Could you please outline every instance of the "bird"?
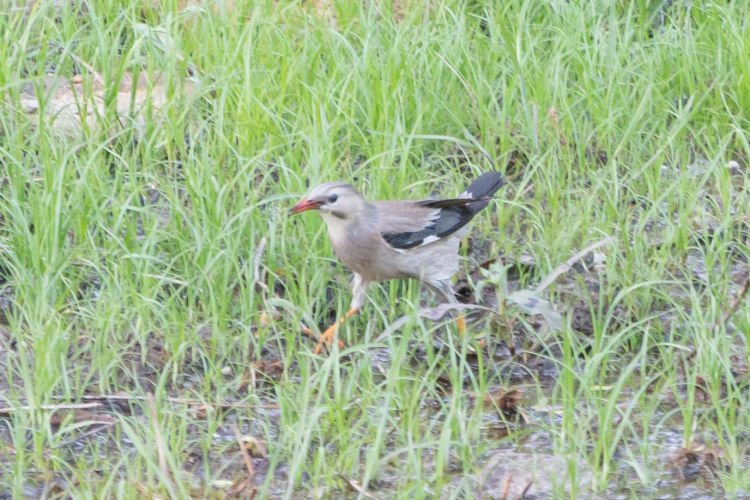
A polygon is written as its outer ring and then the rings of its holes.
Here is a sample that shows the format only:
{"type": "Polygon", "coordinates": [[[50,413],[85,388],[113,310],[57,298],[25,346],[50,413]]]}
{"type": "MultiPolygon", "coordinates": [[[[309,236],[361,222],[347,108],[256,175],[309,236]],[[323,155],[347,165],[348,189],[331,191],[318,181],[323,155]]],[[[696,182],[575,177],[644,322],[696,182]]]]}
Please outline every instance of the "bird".
{"type": "MultiPolygon", "coordinates": [[[[343,182],[326,182],[315,187],[289,211],[290,215],[312,210],[317,211],[327,226],[327,231],[335,254],[344,265],[353,271],[352,298],[348,312],[321,334],[314,353],[319,354],[324,344],[333,344],[338,326],[361,309],[365,301],[367,289],[372,283],[405,278],[421,280],[447,302],[457,304],[451,280],[459,267],[459,246],[472,218],[489,204],[492,196],[504,184],[500,172],[488,171],[479,176],[457,198],[439,199],[368,201],[351,184],[343,182]]],[[[458,328],[461,333],[464,329],[463,317],[458,318],[458,328]]]]}

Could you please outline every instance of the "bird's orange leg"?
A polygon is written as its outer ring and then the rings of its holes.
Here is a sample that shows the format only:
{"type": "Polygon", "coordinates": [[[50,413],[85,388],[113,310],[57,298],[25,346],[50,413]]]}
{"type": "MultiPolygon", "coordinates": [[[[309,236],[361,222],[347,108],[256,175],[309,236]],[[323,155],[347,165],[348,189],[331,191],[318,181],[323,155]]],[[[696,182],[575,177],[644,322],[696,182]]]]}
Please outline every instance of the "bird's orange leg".
{"type": "MultiPolygon", "coordinates": [[[[345,315],[345,316],[336,321],[323,332],[318,339],[319,342],[314,351],[315,354],[319,354],[321,351],[324,344],[332,345],[337,330],[340,324],[344,323],[345,320],[358,312],[358,309],[350,309],[345,315]]],[[[344,348],[344,343],[339,340],[338,343],[339,349],[344,348]]]]}
{"type": "Polygon", "coordinates": [[[460,313],[458,317],[456,319],[456,323],[458,330],[459,334],[462,335],[464,334],[466,330],[466,326],[465,319],[463,313],[460,313]]]}

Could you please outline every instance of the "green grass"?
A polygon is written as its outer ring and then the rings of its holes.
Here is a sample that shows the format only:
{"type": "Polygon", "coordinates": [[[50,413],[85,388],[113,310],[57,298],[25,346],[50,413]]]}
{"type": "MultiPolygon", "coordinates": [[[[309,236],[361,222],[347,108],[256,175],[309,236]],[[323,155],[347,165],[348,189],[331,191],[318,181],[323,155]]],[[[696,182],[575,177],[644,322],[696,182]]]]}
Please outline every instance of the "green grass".
{"type": "Polygon", "coordinates": [[[339,498],[373,495],[377,498],[463,498],[488,487],[486,465],[492,457],[549,456],[563,460],[537,484],[554,497],[687,495],[694,489],[731,498],[750,494],[748,376],[749,306],[740,294],[748,272],[750,49],[747,36],[750,10],[743,2],[552,2],[408,1],[396,17],[388,2],[334,2],[333,21],[296,2],[246,2],[185,8],[182,2],[92,0],[58,12],[45,0],[0,13],[0,405],[17,409],[0,417],[0,498],[222,498],[247,476],[234,431],[266,443],[268,452],[253,457],[260,497],[339,498]],[[286,215],[309,186],[336,178],[351,181],[370,199],[457,195],[474,175],[491,168],[480,151],[486,151],[508,178],[498,202],[474,220],[465,270],[501,256],[510,273],[485,277],[485,295],[501,282],[514,289],[532,288],[557,266],[588,245],[614,235],[597,267],[566,272],[549,287],[549,300],[564,314],[564,331],[553,333],[512,307],[473,318],[467,336],[459,337],[449,323],[419,318],[420,285],[396,282],[373,288],[363,312],[341,327],[345,350],[318,357],[300,325],[320,328],[348,308],[347,271],[335,261],[321,220],[314,214],[286,215]],[[54,103],[41,84],[46,75],[83,75],[80,93],[98,92],[89,67],[97,72],[106,89],[99,117],[66,135],[45,112],[54,103]],[[117,111],[117,86],[132,72],[165,82],[147,90],[147,118],[117,111]],[[499,388],[522,390],[521,417],[478,403],[499,388]],[[705,477],[679,479],[681,447],[695,451],[705,477]],[[40,407],[91,402],[82,396],[117,394],[132,398],[84,410],[40,407]],[[35,114],[21,105],[31,94],[41,101],[35,114]],[[572,317],[576,306],[591,322],[583,329],[572,317]],[[389,328],[403,314],[412,318],[401,328],[389,328]],[[206,402],[205,409],[173,398],[206,402]]]}

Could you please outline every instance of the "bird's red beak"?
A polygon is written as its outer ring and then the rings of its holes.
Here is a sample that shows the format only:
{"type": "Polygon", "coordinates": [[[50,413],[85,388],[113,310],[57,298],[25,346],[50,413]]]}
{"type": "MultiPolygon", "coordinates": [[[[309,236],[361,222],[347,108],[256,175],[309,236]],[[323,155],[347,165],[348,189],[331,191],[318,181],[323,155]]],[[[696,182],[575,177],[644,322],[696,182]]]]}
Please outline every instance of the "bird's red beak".
{"type": "Polygon", "coordinates": [[[316,209],[320,207],[321,203],[318,201],[306,199],[302,199],[299,203],[292,208],[289,213],[291,214],[295,214],[309,210],[316,209]]]}

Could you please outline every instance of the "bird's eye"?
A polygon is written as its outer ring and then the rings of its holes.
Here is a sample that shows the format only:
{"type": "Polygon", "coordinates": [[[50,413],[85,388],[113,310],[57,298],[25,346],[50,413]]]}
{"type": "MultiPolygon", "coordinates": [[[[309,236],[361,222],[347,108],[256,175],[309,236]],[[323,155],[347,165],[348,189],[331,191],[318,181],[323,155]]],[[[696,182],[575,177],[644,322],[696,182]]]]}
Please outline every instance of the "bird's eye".
{"type": "Polygon", "coordinates": [[[329,194],[328,201],[329,203],[333,203],[337,201],[338,197],[338,195],[336,194],[331,194],[330,196],[329,194]]]}

